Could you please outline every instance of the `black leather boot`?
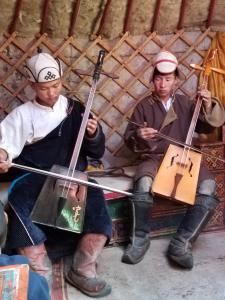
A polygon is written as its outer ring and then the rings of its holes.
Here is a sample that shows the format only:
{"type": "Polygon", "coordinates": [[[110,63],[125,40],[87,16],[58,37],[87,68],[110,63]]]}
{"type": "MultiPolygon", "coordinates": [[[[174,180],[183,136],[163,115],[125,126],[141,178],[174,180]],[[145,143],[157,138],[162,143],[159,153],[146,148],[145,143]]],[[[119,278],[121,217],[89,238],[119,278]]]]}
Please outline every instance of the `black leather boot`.
{"type": "Polygon", "coordinates": [[[214,197],[206,195],[197,195],[196,198],[195,204],[187,209],[185,216],[180,225],[176,233],[173,237],[169,245],[168,250],[169,257],[176,262],[182,266],[188,268],[193,268],[193,257],[191,253],[190,254],[190,249],[198,237],[213,215],[217,206],[219,202],[217,197],[215,195],[214,197]]]}
{"type": "Polygon", "coordinates": [[[153,200],[152,196],[147,192],[134,192],[134,196],[131,196],[129,199],[131,203],[133,215],[133,225],[131,234],[130,238],[130,242],[126,249],[122,258],[122,262],[129,264],[136,264],[142,260],[150,245],[150,237],[149,233],[150,229],[150,224],[152,208],[153,200]]]}

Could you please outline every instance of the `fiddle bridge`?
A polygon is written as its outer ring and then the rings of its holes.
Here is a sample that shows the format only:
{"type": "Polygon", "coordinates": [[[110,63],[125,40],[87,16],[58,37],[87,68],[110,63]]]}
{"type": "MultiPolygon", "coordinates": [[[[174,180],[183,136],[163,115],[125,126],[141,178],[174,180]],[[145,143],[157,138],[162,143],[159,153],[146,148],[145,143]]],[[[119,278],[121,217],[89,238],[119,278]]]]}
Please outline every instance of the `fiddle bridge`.
{"type": "Polygon", "coordinates": [[[180,162],[176,162],[176,164],[183,168],[187,168],[188,165],[185,163],[180,162]]]}
{"type": "Polygon", "coordinates": [[[60,184],[59,187],[63,189],[63,188],[68,191],[71,190],[75,190],[73,186],[70,184],[71,185],[67,184],[60,184]]]}

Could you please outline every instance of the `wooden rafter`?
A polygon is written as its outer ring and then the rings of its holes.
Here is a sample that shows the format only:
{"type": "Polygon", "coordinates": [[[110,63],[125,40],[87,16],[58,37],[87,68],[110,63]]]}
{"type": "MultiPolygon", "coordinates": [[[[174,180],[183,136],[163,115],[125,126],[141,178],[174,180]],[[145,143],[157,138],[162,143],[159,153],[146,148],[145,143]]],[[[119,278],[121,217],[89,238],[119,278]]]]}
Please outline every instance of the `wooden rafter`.
{"type": "Polygon", "coordinates": [[[12,24],[10,25],[9,32],[11,35],[14,32],[17,24],[17,22],[19,18],[20,13],[23,1],[24,0],[17,0],[15,11],[13,18],[12,24]]]}

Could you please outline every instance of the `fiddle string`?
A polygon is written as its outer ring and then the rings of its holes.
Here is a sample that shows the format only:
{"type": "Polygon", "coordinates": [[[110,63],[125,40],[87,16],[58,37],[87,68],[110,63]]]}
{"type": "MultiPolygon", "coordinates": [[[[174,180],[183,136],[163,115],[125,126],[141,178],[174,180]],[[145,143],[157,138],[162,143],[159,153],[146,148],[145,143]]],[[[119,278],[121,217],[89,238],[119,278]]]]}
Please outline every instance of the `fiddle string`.
{"type": "MultiPolygon", "coordinates": [[[[104,57],[106,52],[102,50],[101,50],[98,57],[97,64],[95,65],[93,77],[93,81],[86,105],[86,108],[84,112],[83,117],[78,135],[70,163],[67,173],[67,177],[69,175],[72,170],[71,178],[72,177],[73,178],[76,169],[77,163],[85,133],[88,121],[89,115],[93,101],[97,83],[99,79],[102,67],[104,57]]],[[[65,193],[65,198],[67,197],[72,184],[73,183],[69,182],[69,186],[67,186],[66,195],[65,193]]],[[[65,181],[64,184],[62,192],[62,197],[63,197],[67,181],[65,181]]]]}
{"type": "MultiPolygon", "coordinates": [[[[63,185],[63,189],[61,195],[61,197],[63,197],[66,186],[68,181],[65,180],[63,185]]],[[[66,176],[70,177],[69,176],[70,167],[69,167],[67,172],[66,175],[66,176]]],[[[70,163],[71,165],[71,162],[70,163]]],[[[70,181],[70,183],[71,183],[71,182],[70,181]]]]}
{"type": "MultiPolygon", "coordinates": [[[[202,103],[202,100],[200,96],[199,97],[199,98],[197,102],[196,108],[197,112],[197,115],[199,115],[202,103]],[[199,101],[200,99],[200,103],[199,101]]],[[[183,169],[184,171],[184,169],[187,164],[188,158],[189,158],[190,148],[188,148],[188,151],[186,156],[185,163],[183,169]]],[[[201,89],[205,89],[206,88],[206,84],[204,81],[201,88],[201,89]]],[[[196,128],[197,121],[197,117],[196,120],[195,120],[193,128],[196,128]]],[[[192,132],[192,136],[193,138],[193,133],[195,132],[192,132]]],[[[182,173],[183,175],[183,172],[182,173]]]]}
{"type": "Polygon", "coordinates": [[[184,168],[187,166],[188,156],[189,158],[190,148],[188,147],[183,148],[186,150],[184,150],[186,153],[186,158],[182,169],[182,173],[181,174],[183,175],[184,168]]]}
{"type": "MultiPolygon", "coordinates": [[[[180,162],[180,164],[178,168],[178,172],[177,170],[178,173],[180,169],[181,166],[182,168],[182,170],[180,174],[183,175],[184,170],[187,165],[188,160],[190,151],[190,147],[185,146],[184,148],[180,162]],[[183,157],[185,154],[186,156],[183,166],[182,167],[183,157]]],[[[201,104],[199,107],[199,111],[200,111],[201,104]]],[[[196,122],[197,122],[196,120],[194,128],[196,126],[196,122]]],[[[199,114],[199,112],[197,113],[199,114]]]]}

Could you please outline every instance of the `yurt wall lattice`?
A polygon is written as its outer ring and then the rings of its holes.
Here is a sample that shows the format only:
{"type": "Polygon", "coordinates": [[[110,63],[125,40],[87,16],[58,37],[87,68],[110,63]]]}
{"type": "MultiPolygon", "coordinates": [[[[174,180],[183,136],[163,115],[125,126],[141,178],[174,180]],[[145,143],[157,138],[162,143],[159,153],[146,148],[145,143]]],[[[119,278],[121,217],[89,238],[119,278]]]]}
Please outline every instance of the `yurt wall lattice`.
{"type": "Polygon", "coordinates": [[[123,134],[127,125],[127,118],[129,118],[133,110],[135,105],[139,102],[153,90],[153,86],[150,79],[153,58],[161,49],[168,50],[175,54],[178,59],[180,67],[186,75],[186,81],[180,82],[176,88],[179,93],[185,94],[193,100],[196,95],[199,72],[192,69],[188,66],[194,58],[199,60],[192,61],[195,63],[201,64],[205,51],[201,49],[200,45],[207,39],[209,45],[213,36],[211,29],[201,28],[195,41],[189,39],[183,30],[175,30],[173,35],[168,36],[169,40],[165,43],[156,32],[147,32],[138,39],[129,35],[129,33],[121,34],[119,38],[110,42],[102,40],[101,37],[94,36],[92,41],[75,40],[72,36],[63,40],[49,40],[46,34],[41,35],[37,33],[36,37],[25,45],[21,41],[16,32],[12,34],[5,33],[0,42],[0,63],[1,67],[0,74],[0,118],[1,120],[11,111],[17,106],[29,100],[33,95],[31,90],[28,85],[23,68],[26,59],[33,55],[36,51],[38,45],[45,51],[60,59],[63,67],[63,94],[67,96],[74,97],[85,104],[87,100],[90,88],[92,82],[90,77],[77,75],[72,70],[78,68],[92,71],[97,60],[98,52],[102,49],[106,51],[106,55],[104,60],[103,71],[109,72],[113,72],[119,75],[120,79],[110,79],[104,76],[101,76],[97,89],[92,111],[99,119],[106,136],[106,153],[116,155],[120,155],[124,153],[124,149],[123,134]],[[183,48],[182,54],[176,49],[183,48]],[[148,49],[155,49],[153,52],[148,49]],[[195,82],[194,86],[191,82],[195,82]]]}

